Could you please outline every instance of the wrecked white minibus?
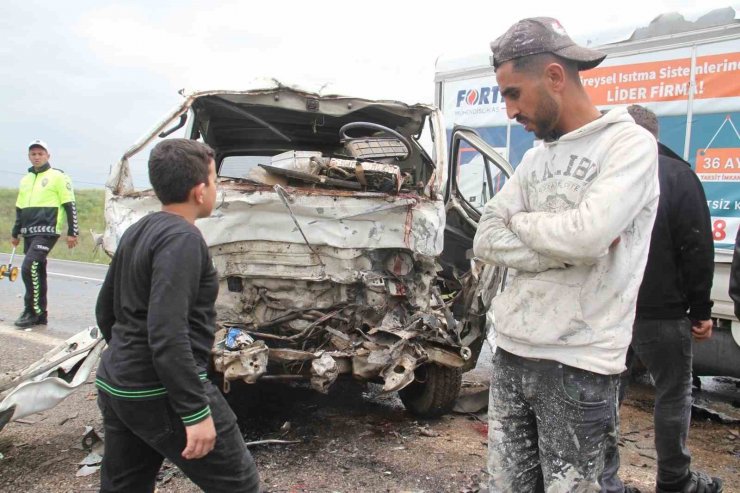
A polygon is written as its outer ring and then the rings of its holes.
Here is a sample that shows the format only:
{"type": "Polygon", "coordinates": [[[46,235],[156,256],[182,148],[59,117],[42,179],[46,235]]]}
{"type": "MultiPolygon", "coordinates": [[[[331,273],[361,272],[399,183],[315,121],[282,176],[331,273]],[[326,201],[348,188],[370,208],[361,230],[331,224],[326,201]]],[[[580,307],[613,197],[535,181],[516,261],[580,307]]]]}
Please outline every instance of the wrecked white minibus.
{"type": "MultiPolygon", "coordinates": [[[[304,380],[323,393],[342,375],[382,384],[385,392],[398,391],[405,406],[419,416],[437,416],[450,410],[459,393],[462,370],[474,367],[484,338],[486,307],[505,273],[499,268],[471,269],[472,241],[479,213],[459,200],[455,179],[456,160],[448,160],[445,130],[438,108],[314,93],[274,83],[265,88],[240,91],[203,91],[191,93],[150,132],[127,151],[113,169],[106,190],[104,249],[112,255],[124,230],[141,217],[161,208],[152,190],[135,191],[128,160],[151,143],[184,127],[185,137],[202,141],[214,148],[219,177],[217,205],[211,217],[196,222],[208,244],[221,280],[217,306],[219,328],[213,353],[213,370],[227,392],[235,379],[247,382],[304,380]],[[428,151],[421,141],[431,142],[428,151]]],[[[512,169],[494,152],[488,158],[505,177],[512,169]]]]}

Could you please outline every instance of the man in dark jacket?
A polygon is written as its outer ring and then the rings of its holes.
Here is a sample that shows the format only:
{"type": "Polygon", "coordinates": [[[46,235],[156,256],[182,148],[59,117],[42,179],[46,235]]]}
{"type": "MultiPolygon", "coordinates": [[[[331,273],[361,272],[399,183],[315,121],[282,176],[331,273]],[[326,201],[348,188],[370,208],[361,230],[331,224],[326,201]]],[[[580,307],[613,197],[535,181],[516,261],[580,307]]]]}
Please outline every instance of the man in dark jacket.
{"type": "Polygon", "coordinates": [[[740,318],[740,228],[736,237],[731,270],[729,294],[734,303],[734,310],[736,317],[740,318]]]}
{"type": "MultiPolygon", "coordinates": [[[[714,267],[714,255],[710,216],[702,186],[689,164],[663,144],[658,143],[660,196],[645,273],[638,297],[631,350],[644,364],[655,381],[656,393],[654,414],[655,440],[658,467],[656,492],[713,493],[722,491],[722,480],[689,469],[691,459],[686,443],[690,423],[691,405],[692,338],[698,341],[710,338],[712,333],[711,308],[713,304],[710,297],[714,267]]],[[[602,483],[602,492],[635,491],[624,487],[618,477],[619,455],[617,447],[611,447],[607,454],[602,483]]],[[[636,122],[658,138],[658,122],[655,113],[641,106],[633,105],[627,109],[636,122]]]]}

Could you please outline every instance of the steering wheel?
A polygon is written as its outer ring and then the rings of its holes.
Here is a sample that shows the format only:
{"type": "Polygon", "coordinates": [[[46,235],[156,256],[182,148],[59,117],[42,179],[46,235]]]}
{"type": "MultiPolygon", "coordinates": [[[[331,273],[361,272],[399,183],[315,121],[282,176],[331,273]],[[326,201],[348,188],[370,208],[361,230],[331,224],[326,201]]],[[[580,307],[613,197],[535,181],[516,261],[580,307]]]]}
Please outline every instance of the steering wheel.
{"type": "Polygon", "coordinates": [[[348,130],[359,128],[369,129],[382,132],[390,135],[400,140],[403,145],[405,146],[407,155],[411,154],[411,145],[409,140],[404,136],[398,132],[388,127],[379,124],[368,122],[352,122],[342,126],[339,131],[340,137],[342,140],[347,139],[353,139],[347,133],[348,130]]]}

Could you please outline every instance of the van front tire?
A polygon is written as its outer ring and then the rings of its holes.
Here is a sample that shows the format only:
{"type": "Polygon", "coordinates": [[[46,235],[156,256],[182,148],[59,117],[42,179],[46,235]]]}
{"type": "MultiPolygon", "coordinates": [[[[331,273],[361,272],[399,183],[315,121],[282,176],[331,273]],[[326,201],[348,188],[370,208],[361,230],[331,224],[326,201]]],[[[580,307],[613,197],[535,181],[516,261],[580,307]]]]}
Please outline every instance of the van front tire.
{"type": "Polygon", "coordinates": [[[428,364],[415,369],[415,381],[406,387],[399,391],[399,396],[407,410],[418,417],[427,418],[439,417],[450,412],[454,406],[460,391],[462,379],[462,369],[446,367],[434,364],[428,364]]]}

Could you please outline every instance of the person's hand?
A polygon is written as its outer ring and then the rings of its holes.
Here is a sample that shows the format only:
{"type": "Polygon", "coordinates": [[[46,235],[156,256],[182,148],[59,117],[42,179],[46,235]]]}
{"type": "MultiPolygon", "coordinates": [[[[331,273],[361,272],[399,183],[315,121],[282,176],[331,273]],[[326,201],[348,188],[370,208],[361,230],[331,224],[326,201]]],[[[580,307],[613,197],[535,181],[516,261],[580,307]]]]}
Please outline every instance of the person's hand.
{"type": "Polygon", "coordinates": [[[17,247],[18,246],[20,242],[19,238],[11,238],[11,243],[13,247],[17,247]]]}
{"type": "Polygon", "coordinates": [[[214,448],[216,439],[216,432],[212,416],[196,424],[185,427],[187,440],[186,446],[182,453],[182,457],[188,460],[201,458],[208,454],[214,448]]]}
{"type": "Polygon", "coordinates": [[[68,248],[71,249],[77,246],[78,242],[78,237],[74,236],[67,236],[66,240],[67,242],[68,248]]]}
{"type": "Polygon", "coordinates": [[[697,321],[692,321],[692,334],[695,340],[700,341],[706,340],[712,337],[712,333],[713,323],[711,319],[707,320],[697,321]]]}

